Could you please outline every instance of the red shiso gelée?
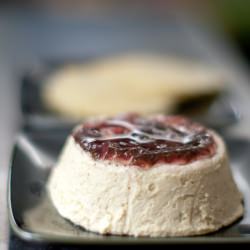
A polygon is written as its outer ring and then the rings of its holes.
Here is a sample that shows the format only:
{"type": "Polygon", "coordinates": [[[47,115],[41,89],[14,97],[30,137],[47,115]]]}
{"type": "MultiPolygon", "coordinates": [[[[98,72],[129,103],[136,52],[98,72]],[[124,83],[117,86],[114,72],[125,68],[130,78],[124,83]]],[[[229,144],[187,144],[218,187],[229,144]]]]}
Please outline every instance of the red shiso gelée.
{"type": "Polygon", "coordinates": [[[147,117],[136,114],[127,114],[111,118],[101,119],[86,122],[81,125],[73,132],[73,136],[76,142],[86,151],[90,153],[95,160],[106,160],[127,165],[136,166],[144,168],[148,168],[160,163],[176,164],[183,165],[201,159],[213,156],[216,150],[216,144],[211,133],[205,127],[186,118],[181,116],[174,116],[156,115],[147,117]]]}

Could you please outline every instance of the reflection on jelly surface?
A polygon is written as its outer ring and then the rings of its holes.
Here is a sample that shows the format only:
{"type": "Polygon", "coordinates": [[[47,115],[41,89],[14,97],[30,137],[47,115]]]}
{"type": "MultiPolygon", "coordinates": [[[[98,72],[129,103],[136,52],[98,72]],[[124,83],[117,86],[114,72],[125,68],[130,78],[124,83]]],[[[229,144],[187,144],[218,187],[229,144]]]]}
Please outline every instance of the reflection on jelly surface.
{"type": "Polygon", "coordinates": [[[108,160],[126,165],[136,166],[144,168],[148,168],[158,163],[163,163],[183,165],[198,160],[213,156],[216,150],[216,144],[211,134],[206,128],[199,124],[195,123],[184,117],[180,116],[174,116],[156,115],[148,117],[141,116],[137,114],[126,114],[111,118],[88,121],[79,126],[73,133],[74,140],[86,151],[90,153],[95,160],[108,160]]]}

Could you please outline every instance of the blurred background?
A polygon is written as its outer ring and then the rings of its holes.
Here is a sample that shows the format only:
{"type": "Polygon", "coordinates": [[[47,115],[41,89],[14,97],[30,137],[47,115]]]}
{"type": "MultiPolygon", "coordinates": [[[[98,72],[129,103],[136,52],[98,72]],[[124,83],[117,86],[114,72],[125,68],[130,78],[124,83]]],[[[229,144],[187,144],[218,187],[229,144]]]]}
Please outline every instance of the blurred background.
{"type": "MultiPolygon", "coordinates": [[[[178,113],[185,113],[219,130],[230,128],[241,119],[245,122],[236,128],[246,135],[250,114],[248,110],[250,47],[250,2],[242,0],[181,1],[153,0],[138,1],[126,0],[117,1],[111,0],[75,0],[71,1],[47,0],[6,1],[2,0],[0,6],[0,140],[0,205],[5,202],[6,185],[9,157],[16,133],[22,126],[56,126],[70,120],[76,121],[90,115],[111,114],[128,111],[178,113]]],[[[0,206],[0,231],[6,233],[0,235],[0,249],[7,246],[8,232],[6,209],[0,206]]]]}
{"type": "Polygon", "coordinates": [[[165,0],[150,0],[142,1],[120,0],[122,1],[106,0],[102,1],[98,0],[77,0],[69,1],[65,0],[61,1],[57,0],[47,0],[43,1],[37,0],[31,0],[13,1],[2,0],[1,3],[2,16],[12,9],[11,12],[14,16],[15,11],[18,11],[21,16],[21,11],[32,16],[32,14],[36,16],[43,13],[51,17],[59,15],[71,18],[81,19],[82,16],[88,17],[95,16],[116,15],[116,19],[119,12],[126,12],[133,16],[137,16],[153,13],[157,15],[157,18],[161,18],[170,13],[174,15],[181,12],[203,20],[205,19],[217,26],[223,29],[238,46],[244,56],[247,58],[249,57],[249,45],[250,21],[249,12],[250,4],[248,1],[240,0],[226,0],[212,1],[180,0],[175,1],[165,0]]]}

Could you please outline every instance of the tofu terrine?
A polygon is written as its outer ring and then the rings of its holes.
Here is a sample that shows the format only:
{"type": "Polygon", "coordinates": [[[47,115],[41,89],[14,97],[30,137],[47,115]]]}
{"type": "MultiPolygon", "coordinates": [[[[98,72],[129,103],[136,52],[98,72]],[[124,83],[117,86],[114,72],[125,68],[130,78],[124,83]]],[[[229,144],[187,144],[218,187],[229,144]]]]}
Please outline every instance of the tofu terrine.
{"type": "Polygon", "coordinates": [[[52,201],[61,216],[86,229],[103,234],[112,234],[142,236],[189,236],[210,233],[230,224],[243,215],[242,197],[232,177],[225,145],[221,137],[215,132],[185,118],[180,116],[173,116],[155,115],[146,117],[135,114],[127,114],[111,118],[100,118],[89,120],[76,127],[68,138],[57,164],[51,174],[48,184],[48,190],[52,201]]]}

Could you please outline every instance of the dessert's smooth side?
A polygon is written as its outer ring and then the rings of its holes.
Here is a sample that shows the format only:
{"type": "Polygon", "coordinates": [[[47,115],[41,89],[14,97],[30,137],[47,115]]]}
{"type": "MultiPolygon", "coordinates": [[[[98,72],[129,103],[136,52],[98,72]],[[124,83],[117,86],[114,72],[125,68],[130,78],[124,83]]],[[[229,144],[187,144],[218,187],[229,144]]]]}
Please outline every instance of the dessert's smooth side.
{"type": "Polygon", "coordinates": [[[163,164],[146,170],[133,166],[121,166],[102,161],[94,161],[88,153],[84,152],[71,136],[68,139],[61,157],[50,178],[48,188],[52,201],[60,214],[74,223],[94,232],[131,235],[136,236],[186,236],[203,234],[215,231],[222,227],[230,224],[243,214],[242,198],[232,177],[224,144],[219,136],[214,134],[215,139],[218,145],[217,153],[212,158],[196,161],[190,164],[184,165],[163,164]]]}

